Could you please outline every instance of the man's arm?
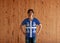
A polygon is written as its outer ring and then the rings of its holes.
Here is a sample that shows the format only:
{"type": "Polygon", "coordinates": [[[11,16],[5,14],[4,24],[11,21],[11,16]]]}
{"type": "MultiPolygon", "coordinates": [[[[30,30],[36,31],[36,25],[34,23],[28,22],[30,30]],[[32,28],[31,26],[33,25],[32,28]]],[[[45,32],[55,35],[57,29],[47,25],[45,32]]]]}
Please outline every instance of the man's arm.
{"type": "Polygon", "coordinates": [[[24,25],[20,25],[20,28],[24,35],[25,35],[25,33],[23,29],[24,27],[24,25]]]}
{"type": "Polygon", "coordinates": [[[39,26],[39,28],[37,33],[39,36],[39,32],[40,33],[42,28],[42,24],[37,25],[39,26]]]}

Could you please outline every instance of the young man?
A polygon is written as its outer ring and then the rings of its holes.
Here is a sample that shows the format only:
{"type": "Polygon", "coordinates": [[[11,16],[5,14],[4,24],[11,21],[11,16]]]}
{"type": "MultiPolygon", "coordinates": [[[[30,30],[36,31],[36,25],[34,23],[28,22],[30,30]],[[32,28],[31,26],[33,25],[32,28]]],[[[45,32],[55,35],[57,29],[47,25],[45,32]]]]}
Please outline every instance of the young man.
{"type": "Polygon", "coordinates": [[[40,31],[42,27],[42,26],[38,19],[37,20],[34,16],[34,12],[33,9],[29,9],[27,13],[28,13],[28,18],[24,19],[22,23],[20,28],[21,28],[23,33],[25,34],[26,38],[26,43],[36,43],[36,25],[40,26],[39,27],[39,31],[37,33],[38,35],[40,31]],[[23,31],[22,26],[26,25],[24,26],[26,26],[26,32],[23,31]]]}

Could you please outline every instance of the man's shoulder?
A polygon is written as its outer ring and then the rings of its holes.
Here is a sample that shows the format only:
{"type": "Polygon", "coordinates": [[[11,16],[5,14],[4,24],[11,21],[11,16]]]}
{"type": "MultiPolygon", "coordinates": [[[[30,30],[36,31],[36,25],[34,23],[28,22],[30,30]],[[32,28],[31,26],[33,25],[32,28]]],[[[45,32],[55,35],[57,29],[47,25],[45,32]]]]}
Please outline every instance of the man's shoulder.
{"type": "Polygon", "coordinates": [[[34,20],[39,20],[36,18],[34,18],[34,20]]]}
{"type": "Polygon", "coordinates": [[[23,20],[28,20],[30,18],[26,18],[23,20]]]}
{"type": "Polygon", "coordinates": [[[25,18],[24,21],[26,21],[30,18],[25,18]]]}

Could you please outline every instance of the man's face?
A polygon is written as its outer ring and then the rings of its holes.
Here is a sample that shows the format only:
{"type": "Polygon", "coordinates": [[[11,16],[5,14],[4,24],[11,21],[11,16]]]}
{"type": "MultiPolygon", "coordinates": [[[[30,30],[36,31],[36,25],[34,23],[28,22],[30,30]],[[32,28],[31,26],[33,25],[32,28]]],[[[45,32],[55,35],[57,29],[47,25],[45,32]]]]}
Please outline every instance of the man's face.
{"type": "Polygon", "coordinates": [[[33,12],[31,10],[30,13],[29,12],[28,16],[32,21],[33,17],[33,12]]]}

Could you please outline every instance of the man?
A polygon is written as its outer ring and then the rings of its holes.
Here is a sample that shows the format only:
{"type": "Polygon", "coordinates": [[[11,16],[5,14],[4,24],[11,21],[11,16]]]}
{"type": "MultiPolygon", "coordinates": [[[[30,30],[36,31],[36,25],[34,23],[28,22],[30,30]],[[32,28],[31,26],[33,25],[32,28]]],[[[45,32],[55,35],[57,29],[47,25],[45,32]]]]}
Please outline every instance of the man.
{"type": "Polygon", "coordinates": [[[29,9],[27,13],[28,13],[28,18],[24,19],[23,22],[22,22],[20,27],[21,27],[22,32],[25,34],[26,38],[26,43],[36,43],[36,26],[37,24],[39,27],[39,32],[38,30],[37,34],[39,34],[42,27],[41,22],[40,24],[39,20],[34,17],[34,13],[33,9],[29,9]],[[26,32],[23,31],[23,27],[22,26],[24,26],[24,24],[26,28],[26,32]]]}

